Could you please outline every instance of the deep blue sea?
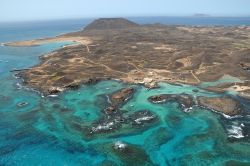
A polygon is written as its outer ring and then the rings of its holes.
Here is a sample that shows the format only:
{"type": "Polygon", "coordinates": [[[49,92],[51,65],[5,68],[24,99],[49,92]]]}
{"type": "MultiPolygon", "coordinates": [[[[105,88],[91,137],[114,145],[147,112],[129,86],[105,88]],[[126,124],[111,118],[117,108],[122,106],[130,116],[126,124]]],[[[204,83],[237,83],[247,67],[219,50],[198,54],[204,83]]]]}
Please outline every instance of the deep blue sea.
{"type": "Polygon", "coordinates": [[[128,18],[131,20],[141,24],[146,24],[159,23],[169,25],[182,25],[201,26],[227,26],[250,25],[250,17],[146,17],[148,18],[142,17],[135,17],[133,18],[128,18]]]}
{"type": "MultiPolygon", "coordinates": [[[[215,82],[208,82],[198,86],[161,83],[160,88],[149,90],[142,86],[125,84],[117,81],[103,81],[93,85],[84,85],[78,90],[67,91],[55,97],[44,97],[28,88],[22,86],[22,80],[15,77],[11,70],[15,68],[24,68],[31,67],[39,63],[38,57],[64,46],[68,42],[56,42],[33,47],[16,47],[0,46],[0,165],[7,166],[91,166],[99,165],[108,166],[125,165],[123,166],[158,165],[164,166],[171,165],[188,165],[192,166],[209,165],[250,165],[250,116],[240,116],[231,118],[197,106],[193,107],[191,111],[187,112],[175,101],[162,104],[151,104],[146,98],[160,93],[165,94],[179,94],[186,93],[194,97],[203,96],[211,97],[215,96],[228,95],[238,98],[236,94],[231,93],[219,94],[207,91],[199,88],[226,82],[236,82],[240,80],[232,77],[224,77],[215,82]],[[118,122],[113,119],[107,119],[103,111],[108,102],[107,95],[125,87],[134,87],[136,91],[132,99],[123,106],[119,115],[125,118],[141,115],[141,111],[148,110],[151,114],[134,120],[138,124],[122,122],[118,129],[97,134],[92,132],[114,127],[118,122]],[[143,123],[146,118],[158,118],[155,123],[143,123]],[[200,90],[194,93],[193,89],[200,90]]],[[[80,30],[92,20],[87,18],[77,20],[68,20],[12,23],[0,23],[0,43],[21,40],[33,39],[59,35],[65,33],[80,30]]],[[[175,25],[250,25],[250,18],[224,18],[154,17],[152,18],[130,18],[141,24],[156,23],[175,25]]],[[[239,98],[250,111],[250,102],[239,98]]]]}

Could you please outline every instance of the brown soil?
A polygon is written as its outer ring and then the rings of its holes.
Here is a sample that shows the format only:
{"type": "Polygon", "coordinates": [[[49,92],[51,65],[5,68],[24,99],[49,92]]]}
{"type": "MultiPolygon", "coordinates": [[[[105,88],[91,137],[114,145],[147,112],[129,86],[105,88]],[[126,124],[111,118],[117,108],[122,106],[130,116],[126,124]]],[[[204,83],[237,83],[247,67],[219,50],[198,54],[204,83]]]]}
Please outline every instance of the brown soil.
{"type": "Polygon", "coordinates": [[[58,89],[62,90],[66,89],[72,85],[93,82],[105,79],[118,79],[130,83],[140,83],[150,87],[155,87],[159,81],[178,82],[193,84],[197,84],[204,81],[214,81],[226,74],[237,77],[243,81],[250,79],[250,75],[247,66],[250,62],[250,27],[192,27],[174,26],[154,25],[140,26],[136,25],[121,28],[107,29],[89,28],[85,30],[49,39],[43,39],[12,43],[8,43],[8,45],[17,46],[30,46],[47,42],[58,41],[77,41],[78,44],[62,48],[41,58],[41,63],[28,70],[23,71],[19,74],[24,78],[26,84],[31,87],[48,94],[51,89],[58,89]]]}

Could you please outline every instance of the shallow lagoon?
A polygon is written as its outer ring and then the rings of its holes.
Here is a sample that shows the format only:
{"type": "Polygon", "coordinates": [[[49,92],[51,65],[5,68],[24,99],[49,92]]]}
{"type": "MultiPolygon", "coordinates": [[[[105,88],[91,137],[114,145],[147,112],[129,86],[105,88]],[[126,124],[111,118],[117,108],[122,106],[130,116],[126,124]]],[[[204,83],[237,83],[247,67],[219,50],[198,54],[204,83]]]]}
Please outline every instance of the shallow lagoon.
{"type": "MultiPolygon", "coordinates": [[[[156,94],[178,94],[185,93],[194,96],[218,96],[227,94],[218,94],[200,89],[204,84],[199,87],[189,85],[160,83],[160,88],[149,90],[139,85],[129,85],[113,80],[100,82],[95,85],[83,85],[79,90],[69,91],[54,97],[43,97],[38,93],[21,86],[21,80],[16,79],[10,71],[14,68],[27,68],[39,63],[39,56],[70,43],[51,43],[40,46],[32,47],[0,47],[0,93],[0,165],[90,165],[193,165],[234,165],[242,162],[250,164],[250,116],[236,117],[229,119],[224,116],[197,106],[193,107],[191,111],[187,112],[176,102],[171,102],[163,104],[151,104],[146,98],[156,94]],[[132,99],[127,102],[119,111],[119,115],[126,117],[142,110],[148,110],[158,119],[154,123],[142,125],[124,124],[116,130],[98,134],[90,134],[91,129],[101,120],[108,120],[104,110],[108,103],[107,95],[127,86],[135,87],[136,91],[132,99]],[[17,105],[25,101],[29,104],[22,106],[17,105]],[[118,149],[126,145],[126,150],[118,149]],[[194,88],[199,92],[193,92],[194,88]]],[[[250,107],[249,102],[241,99],[248,111],[250,107]]],[[[210,86],[217,83],[206,83],[205,86],[210,86]]],[[[226,82],[235,80],[226,78],[226,82]]],[[[219,79],[219,83],[224,81],[219,79]]]]}

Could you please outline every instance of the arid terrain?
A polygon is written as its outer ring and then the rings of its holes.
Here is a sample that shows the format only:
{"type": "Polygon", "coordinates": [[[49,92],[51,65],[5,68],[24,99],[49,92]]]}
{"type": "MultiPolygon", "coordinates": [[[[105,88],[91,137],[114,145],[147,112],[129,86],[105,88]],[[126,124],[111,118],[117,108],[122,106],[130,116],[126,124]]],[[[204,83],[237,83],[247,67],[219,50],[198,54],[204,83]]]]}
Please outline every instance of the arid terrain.
{"type": "Polygon", "coordinates": [[[236,77],[242,81],[241,83],[227,84],[220,87],[212,87],[211,90],[222,91],[229,88],[242,92],[245,96],[249,96],[250,62],[250,27],[245,26],[231,27],[219,27],[213,26],[209,27],[187,26],[168,26],[159,24],[147,25],[139,25],[124,19],[98,19],[81,31],[67,34],[53,38],[41,39],[30,41],[24,41],[5,44],[12,46],[33,46],[48,42],[63,41],[73,41],[77,44],[70,45],[55,51],[47,55],[42,56],[40,64],[30,69],[20,72],[19,75],[24,78],[25,84],[46,94],[50,94],[62,91],[68,88],[74,88],[84,83],[92,83],[100,80],[111,79],[115,79],[130,83],[138,83],[143,84],[148,87],[156,87],[158,82],[163,81],[177,83],[198,84],[203,82],[214,81],[225,75],[236,77]]]}

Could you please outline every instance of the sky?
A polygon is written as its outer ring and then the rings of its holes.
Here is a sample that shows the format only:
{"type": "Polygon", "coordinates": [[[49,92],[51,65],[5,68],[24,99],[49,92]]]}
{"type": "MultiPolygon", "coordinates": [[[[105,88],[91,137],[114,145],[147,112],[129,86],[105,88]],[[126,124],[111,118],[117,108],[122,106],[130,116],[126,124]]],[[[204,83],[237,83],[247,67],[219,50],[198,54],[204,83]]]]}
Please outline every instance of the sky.
{"type": "Polygon", "coordinates": [[[24,21],[35,20],[48,20],[59,19],[82,18],[114,17],[161,16],[191,16],[198,13],[208,14],[212,16],[250,16],[250,0],[0,0],[0,22],[24,21]]]}

